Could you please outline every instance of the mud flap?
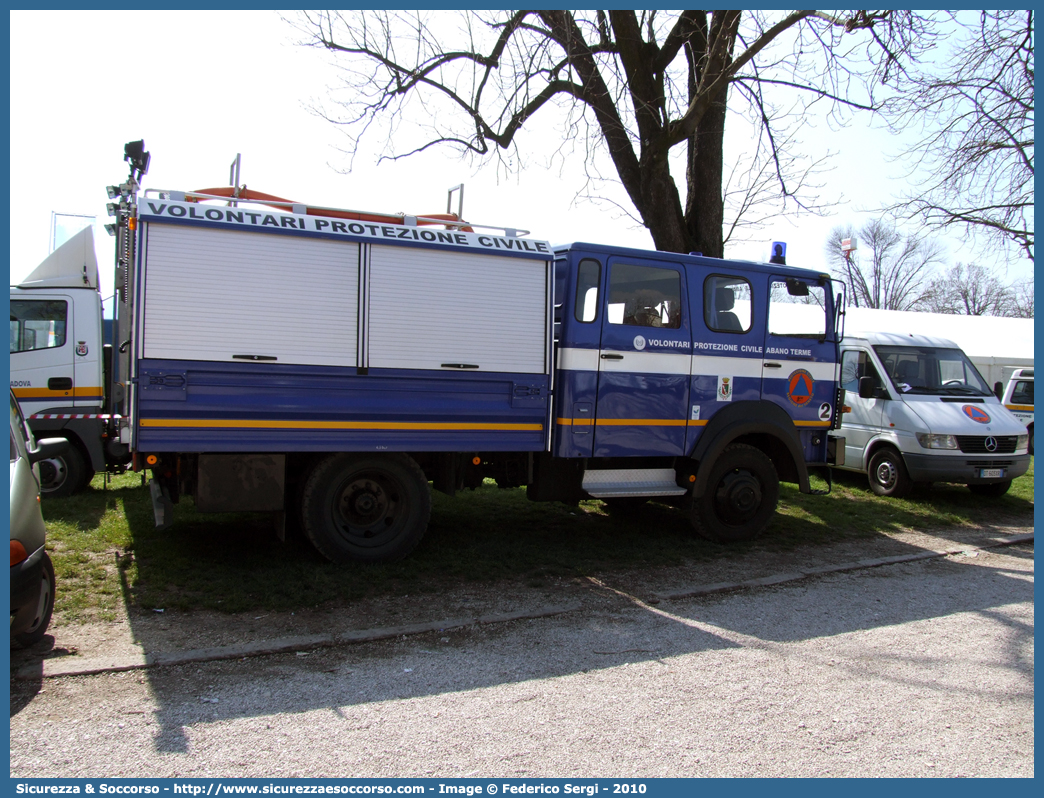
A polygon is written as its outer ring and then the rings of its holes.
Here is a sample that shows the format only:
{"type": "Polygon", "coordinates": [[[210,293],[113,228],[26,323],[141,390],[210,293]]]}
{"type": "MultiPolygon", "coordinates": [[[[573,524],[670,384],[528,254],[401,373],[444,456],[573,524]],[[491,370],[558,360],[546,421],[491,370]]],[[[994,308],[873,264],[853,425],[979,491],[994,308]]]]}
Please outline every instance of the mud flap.
{"type": "Polygon", "coordinates": [[[173,504],[166,488],[162,486],[157,480],[152,479],[149,483],[150,492],[152,500],[156,529],[161,531],[169,528],[173,521],[173,504]]]}

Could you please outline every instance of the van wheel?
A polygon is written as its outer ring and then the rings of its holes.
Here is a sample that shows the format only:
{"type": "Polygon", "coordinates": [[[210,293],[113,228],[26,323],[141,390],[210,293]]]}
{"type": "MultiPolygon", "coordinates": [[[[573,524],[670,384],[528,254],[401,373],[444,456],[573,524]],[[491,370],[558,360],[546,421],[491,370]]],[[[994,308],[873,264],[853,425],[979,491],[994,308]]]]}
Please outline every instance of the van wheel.
{"type": "Polygon", "coordinates": [[[727,447],[717,461],[712,464],[704,495],[693,500],[690,517],[695,530],[701,536],[714,542],[728,543],[752,540],[761,534],[770,522],[777,506],[779,493],[779,479],[772,461],[760,449],[744,444],[734,444],[727,447]]]}
{"type": "Polygon", "coordinates": [[[909,477],[904,462],[898,452],[890,448],[884,448],[875,453],[871,458],[868,471],[869,484],[873,492],[878,495],[897,498],[901,498],[909,494],[912,488],[912,482],[909,477]]]}
{"type": "Polygon", "coordinates": [[[335,562],[387,562],[402,559],[414,549],[426,531],[431,509],[430,490],[424,473],[412,458],[402,454],[378,455],[340,454],[328,457],[317,465],[306,482],[302,496],[302,519],[305,532],[316,549],[326,558],[335,562]]]}
{"type": "Polygon", "coordinates": [[[21,633],[12,636],[12,642],[24,648],[30,647],[41,640],[45,635],[52,616],[55,598],[56,580],[53,565],[48,555],[44,551],[42,563],[42,581],[40,595],[36,613],[31,626],[21,633]]]}
{"type": "Polygon", "coordinates": [[[82,455],[76,445],[70,442],[66,451],[62,454],[39,462],[39,467],[42,497],[64,497],[69,496],[77,492],[89,482],[88,469],[82,455]]]}
{"type": "Polygon", "coordinates": [[[1007,493],[1011,485],[1011,480],[1006,480],[1001,482],[984,484],[970,484],[967,486],[972,493],[980,496],[989,497],[998,497],[1007,493]]]}

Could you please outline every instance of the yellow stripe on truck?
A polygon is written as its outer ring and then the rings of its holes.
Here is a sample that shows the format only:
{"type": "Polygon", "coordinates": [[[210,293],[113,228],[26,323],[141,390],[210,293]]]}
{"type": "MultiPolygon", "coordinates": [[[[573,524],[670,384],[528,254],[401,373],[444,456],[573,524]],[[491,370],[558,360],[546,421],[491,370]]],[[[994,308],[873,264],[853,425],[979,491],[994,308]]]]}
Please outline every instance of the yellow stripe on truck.
{"type": "Polygon", "coordinates": [[[140,427],[154,429],[169,428],[272,429],[376,430],[445,431],[513,431],[538,432],[543,430],[543,424],[466,423],[462,422],[393,422],[371,421],[314,421],[267,419],[261,420],[182,419],[140,419],[140,427]]]}
{"type": "Polygon", "coordinates": [[[71,397],[76,398],[101,398],[104,390],[100,387],[82,387],[65,390],[54,390],[46,388],[12,388],[17,399],[38,399],[71,397]]]}

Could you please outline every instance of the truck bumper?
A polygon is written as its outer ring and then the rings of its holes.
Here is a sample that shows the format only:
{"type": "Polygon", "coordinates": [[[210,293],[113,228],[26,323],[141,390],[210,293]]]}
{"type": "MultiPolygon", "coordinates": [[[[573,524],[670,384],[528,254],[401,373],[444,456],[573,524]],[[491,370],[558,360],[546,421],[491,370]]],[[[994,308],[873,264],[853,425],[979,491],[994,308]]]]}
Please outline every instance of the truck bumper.
{"type": "Polygon", "coordinates": [[[1005,455],[992,458],[988,457],[977,457],[969,458],[940,455],[904,453],[904,459],[911,479],[916,482],[950,482],[968,484],[988,484],[1010,480],[1023,475],[1029,469],[1030,455],[1005,455]],[[1002,476],[982,477],[983,469],[1001,469],[1002,476]]]}

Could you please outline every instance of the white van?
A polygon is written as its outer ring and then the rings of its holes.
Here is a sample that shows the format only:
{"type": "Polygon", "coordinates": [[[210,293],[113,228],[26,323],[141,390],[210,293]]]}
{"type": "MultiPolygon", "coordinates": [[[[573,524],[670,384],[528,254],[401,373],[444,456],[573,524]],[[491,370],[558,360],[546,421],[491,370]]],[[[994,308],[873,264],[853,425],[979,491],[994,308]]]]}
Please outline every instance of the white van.
{"type": "Polygon", "coordinates": [[[1028,453],[1033,456],[1034,452],[1033,442],[1034,418],[1034,374],[1032,368],[1022,368],[1014,371],[1003,393],[1002,403],[1017,419],[1027,426],[1029,437],[1028,453]]]}
{"type": "Polygon", "coordinates": [[[928,336],[887,333],[848,334],[841,342],[841,387],[845,390],[842,426],[837,434],[845,440],[844,469],[867,473],[871,488],[879,495],[899,497],[908,494],[914,483],[949,482],[965,483],[975,493],[990,496],[1004,495],[1013,480],[1027,471],[1030,462],[1027,427],[1002,405],[962,350],[952,341],[928,336]]]}

